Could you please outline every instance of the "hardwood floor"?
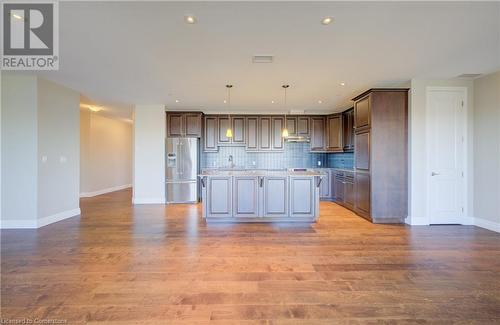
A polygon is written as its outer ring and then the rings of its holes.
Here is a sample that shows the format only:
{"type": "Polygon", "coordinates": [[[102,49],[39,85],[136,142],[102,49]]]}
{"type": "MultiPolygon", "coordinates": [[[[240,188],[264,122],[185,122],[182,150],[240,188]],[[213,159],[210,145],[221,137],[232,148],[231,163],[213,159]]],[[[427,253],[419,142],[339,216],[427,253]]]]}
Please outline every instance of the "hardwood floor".
{"type": "Polygon", "coordinates": [[[374,225],[333,203],[322,202],[320,222],[312,225],[268,224],[206,224],[201,218],[201,205],[145,205],[131,206],[129,190],[81,200],[82,215],[36,230],[2,230],[1,235],[1,319],[47,319],[64,324],[96,323],[105,324],[359,324],[371,323],[384,324],[500,324],[500,234],[471,226],[408,227],[403,225],[374,225]]]}

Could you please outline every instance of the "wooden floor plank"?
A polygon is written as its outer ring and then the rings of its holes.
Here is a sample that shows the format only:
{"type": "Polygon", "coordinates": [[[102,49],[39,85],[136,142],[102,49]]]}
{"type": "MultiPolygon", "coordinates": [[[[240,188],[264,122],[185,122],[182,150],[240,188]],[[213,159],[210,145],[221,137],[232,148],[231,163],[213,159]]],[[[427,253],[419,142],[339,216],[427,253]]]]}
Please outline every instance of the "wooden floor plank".
{"type": "Polygon", "coordinates": [[[500,234],[471,226],[436,226],[374,225],[333,203],[322,201],[320,221],[315,224],[229,224],[207,225],[201,218],[201,205],[130,205],[131,193],[127,190],[81,200],[82,215],[35,230],[1,230],[1,319],[61,319],[70,324],[307,324],[500,324],[500,234]]]}

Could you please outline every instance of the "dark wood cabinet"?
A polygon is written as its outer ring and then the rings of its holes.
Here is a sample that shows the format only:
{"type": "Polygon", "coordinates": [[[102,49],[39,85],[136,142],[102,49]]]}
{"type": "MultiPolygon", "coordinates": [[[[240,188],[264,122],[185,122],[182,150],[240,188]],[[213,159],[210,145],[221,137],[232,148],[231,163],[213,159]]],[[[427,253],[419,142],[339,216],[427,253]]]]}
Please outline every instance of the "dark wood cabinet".
{"type": "Polygon", "coordinates": [[[354,108],[353,108],[343,112],[343,148],[344,152],[350,152],[354,151],[354,108]]]}
{"type": "Polygon", "coordinates": [[[355,181],[354,176],[356,174],[349,172],[345,172],[344,175],[344,202],[343,200],[344,206],[345,206],[350,209],[354,209],[355,203],[355,197],[356,193],[355,188],[355,181]]]}
{"type": "Polygon", "coordinates": [[[218,151],[218,146],[217,142],[218,134],[218,126],[217,122],[218,120],[217,116],[210,116],[206,115],[204,119],[204,135],[203,139],[204,147],[204,151],[218,151]]]}
{"type": "Polygon", "coordinates": [[[196,112],[183,113],[181,112],[167,112],[167,137],[195,137],[199,138],[202,134],[202,113],[196,112]]]}
{"type": "Polygon", "coordinates": [[[325,144],[325,118],[322,116],[315,116],[311,118],[311,130],[310,151],[326,151],[325,144]]]}
{"type": "Polygon", "coordinates": [[[407,171],[408,166],[407,155],[408,132],[407,128],[408,112],[408,89],[371,89],[354,98],[354,113],[355,135],[354,141],[355,163],[355,196],[354,209],[356,213],[376,223],[402,223],[407,216],[407,200],[408,194],[407,171]]]}
{"type": "Polygon", "coordinates": [[[335,171],[334,174],[334,186],[335,198],[334,196],[335,201],[339,203],[343,203],[344,199],[344,172],[339,171],[335,171]]]}
{"type": "Polygon", "coordinates": [[[327,136],[326,141],[326,150],[332,152],[343,152],[343,131],[342,114],[335,114],[327,117],[326,120],[326,132],[327,136]]]}
{"type": "Polygon", "coordinates": [[[246,143],[245,124],[245,117],[242,116],[238,117],[235,116],[230,119],[232,119],[232,123],[233,137],[231,142],[234,144],[244,144],[246,143]]]}
{"type": "Polygon", "coordinates": [[[250,117],[246,117],[246,140],[247,138],[246,147],[247,151],[258,151],[259,149],[259,118],[256,116],[248,116],[250,117]]]}
{"type": "Polygon", "coordinates": [[[354,125],[355,129],[359,129],[369,127],[371,122],[371,114],[370,103],[371,95],[367,93],[366,97],[360,99],[355,102],[354,109],[355,109],[354,114],[354,121],[355,121],[354,125]]]}
{"type": "Polygon", "coordinates": [[[370,219],[370,196],[371,192],[370,181],[370,174],[368,173],[356,172],[355,177],[355,188],[356,192],[354,206],[355,212],[364,217],[370,219]]]}
{"type": "Polygon", "coordinates": [[[363,132],[355,134],[355,163],[356,169],[361,170],[370,170],[370,131],[368,130],[363,131],[363,132]]]}
{"type": "Polygon", "coordinates": [[[297,119],[297,135],[307,137],[305,136],[310,136],[311,132],[310,121],[310,117],[306,116],[298,116],[297,119]]]}
{"type": "Polygon", "coordinates": [[[284,128],[285,122],[285,121],[284,117],[280,116],[274,116],[271,118],[272,126],[272,150],[276,151],[280,151],[284,150],[284,140],[282,136],[282,132],[284,128]]]}
{"type": "Polygon", "coordinates": [[[287,116],[286,119],[286,127],[288,131],[289,136],[297,136],[297,118],[293,116],[287,116]]]}
{"type": "Polygon", "coordinates": [[[232,143],[230,138],[226,136],[226,132],[228,128],[230,128],[231,124],[231,121],[229,116],[223,117],[219,116],[218,119],[218,144],[221,145],[228,144],[232,143]]]}
{"type": "Polygon", "coordinates": [[[272,124],[271,117],[259,117],[259,128],[258,132],[259,144],[259,150],[266,151],[270,151],[272,148],[272,124]]]}

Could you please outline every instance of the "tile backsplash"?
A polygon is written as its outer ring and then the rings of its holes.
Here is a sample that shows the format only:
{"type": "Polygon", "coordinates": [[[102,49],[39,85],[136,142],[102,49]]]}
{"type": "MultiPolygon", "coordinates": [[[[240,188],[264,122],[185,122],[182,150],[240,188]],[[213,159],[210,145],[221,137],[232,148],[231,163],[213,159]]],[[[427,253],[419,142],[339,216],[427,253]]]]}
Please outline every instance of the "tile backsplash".
{"type": "Polygon", "coordinates": [[[243,168],[270,169],[299,168],[307,168],[328,167],[349,168],[353,163],[353,153],[347,153],[332,154],[322,153],[310,153],[310,143],[302,143],[286,142],[284,152],[246,152],[245,147],[219,147],[219,152],[201,152],[201,168],[228,167],[230,163],[228,162],[229,154],[233,156],[234,166],[243,168]],[[339,156],[343,157],[338,159],[331,156],[339,156]],[[317,165],[320,161],[320,166],[317,165]]]}

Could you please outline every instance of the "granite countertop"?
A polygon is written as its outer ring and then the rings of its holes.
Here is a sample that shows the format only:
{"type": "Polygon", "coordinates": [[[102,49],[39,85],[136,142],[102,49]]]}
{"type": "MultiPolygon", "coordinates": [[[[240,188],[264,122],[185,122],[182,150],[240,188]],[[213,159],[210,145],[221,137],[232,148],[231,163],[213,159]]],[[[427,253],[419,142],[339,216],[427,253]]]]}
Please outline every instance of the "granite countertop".
{"type": "Polygon", "coordinates": [[[202,171],[199,175],[200,177],[211,176],[321,176],[325,173],[319,171],[310,169],[297,171],[295,170],[261,170],[257,169],[235,170],[224,170],[211,169],[202,171]]]}
{"type": "Polygon", "coordinates": [[[355,170],[354,169],[344,168],[331,168],[331,169],[339,171],[350,172],[355,172],[355,170]]]}

